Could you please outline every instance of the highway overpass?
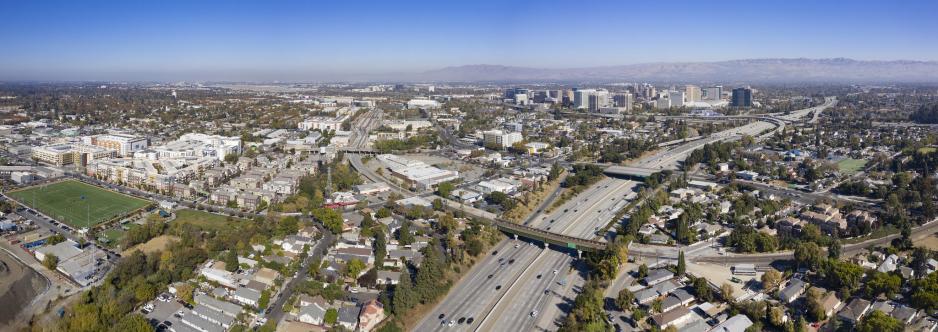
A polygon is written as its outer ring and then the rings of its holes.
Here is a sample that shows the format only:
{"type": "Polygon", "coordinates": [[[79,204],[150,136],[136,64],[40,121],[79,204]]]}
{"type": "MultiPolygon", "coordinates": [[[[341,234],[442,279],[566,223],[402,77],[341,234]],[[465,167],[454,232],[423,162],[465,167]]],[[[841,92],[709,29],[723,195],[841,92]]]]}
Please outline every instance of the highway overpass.
{"type": "Polygon", "coordinates": [[[443,199],[438,196],[431,196],[427,199],[432,200],[440,198],[448,209],[461,211],[470,216],[476,217],[481,220],[485,221],[504,232],[524,238],[573,249],[593,252],[605,250],[608,246],[605,242],[579,238],[560,234],[536,228],[514,223],[497,217],[495,214],[447,199],[443,199]]]}

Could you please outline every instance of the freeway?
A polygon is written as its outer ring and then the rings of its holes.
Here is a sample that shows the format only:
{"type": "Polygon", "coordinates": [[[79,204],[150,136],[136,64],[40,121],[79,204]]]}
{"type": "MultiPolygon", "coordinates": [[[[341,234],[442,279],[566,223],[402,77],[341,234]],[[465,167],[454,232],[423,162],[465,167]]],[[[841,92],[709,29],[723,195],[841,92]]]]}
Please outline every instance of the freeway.
{"type": "MultiPolygon", "coordinates": [[[[420,331],[447,329],[485,331],[492,330],[521,331],[539,329],[553,331],[568,305],[561,305],[564,301],[571,302],[577,287],[583,284],[581,269],[571,268],[575,262],[573,257],[562,250],[537,249],[522,242],[505,240],[496,246],[497,254],[490,255],[474,266],[453,288],[448,296],[414,328],[420,331]],[[511,251],[509,255],[515,262],[506,266],[505,251],[511,251]],[[557,279],[567,281],[560,286],[557,279]],[[511,243],[518,244],[513,252],[511,243]]],[[[586,190],[555,212],[553,218],[541,215],[542,206],[524,224],[528,226],[567,236],[592,237],[598,222],[601,228],[618,210],[626,195],[634,189],[635,182],[616,179],[606,179],[586,190]]],[[[631,166],[653,169],[674,168],[693,151],[708,143],[737,138],[743,135],[756,136],[773,128],[781,128],[780,120],[770,119],[763,121],[757,121],[684,144],[632,164],[631,166]]],[[[706,258],[712,247],[706,243],[686,248],[692,254],[706,258]]],[[[642,250],[636,250],[636,254],[643,255],[642,250]]],[[[655,252],[655,257],[661,257],[661,253],[655,252]]]]}
{"type": "MultiPolygon", "coordinates": [[[[549,250],[545,248],[545,252],[534,259],[529,268],[519,275],[503,297],[494,304],[491,310],[484,318],[476,331],[500,330],[511,331],[531,331],[536,323],[539,329],[550,330],[556,329],[555,325],[565,313],[559,304],[572,299],[585,281],[582,276],[587,273],[581,269],[571,268],[574,264],[573,256],[562,250],[549,250]],[[539,312],[544,312],[539,319],[528,319],[537,317],[539,312]],[[554,270],[558,270],[556,278],[552,275],[554,270]],[[563,280],[562,284],[558,284],[556,280],[563,280]],[[545,271],[549,271],[550,275],[545,275],[545,271]]],[[[551,220],[564,219],[554,227],[557,234],[573,235],[579,237],[588,237],[595,230],[589,227],[590,223],[580,222],[583,216],[594,215],[593,222],[600,218],[603,225],[610,220],[601,218],[621,202],[625,202],[622,192],[626,188],[630,191],[635,186],[635,182],[615,179],[604,179],[576,197],[574,201],[567,204],[590,204],[588,213],[579,213],[568,208],[553,213],[554,218],[549,217],[536,221],[536,225],[544,226],[551,224],[551,220]],[[590,197],[594,198],[592,203],[587,203],[590,197]]],[[[613,210],[612,215],[619,210],[613,210]]]]}
{"type": "Polygon", "coordinates": [[[548,313],[548,308],[552,308],[550,300],[554,298],[566,298],[569,291],[570,267],[574,260],[572,255],[565,252],[551,250],[547,250],[517,279],[516,283],[524,287],[511,287],[504,297],[508,301],[500,301],[492,310],[483,322],[477,327],[476,331],[490,331],[494,330],[511,331],[533,331],[536,324],[538,330],[552,330],[556,328],[552,326],[560,312],[556,310],[552,313],[548,313]]]}
{"type": "Polygon", "coordinates": [[[413,330],[418,331],[435,331],[444,330],[470,331],[481,322],[483,318],[508,289],[510,284],[516,281],[526,268],[532,264],[536,258],[549,250],[519,240],[503,240],[494,247],[493,251],[476,264],[450,291],[446,298],[438,304],[428,315],[423,318],[413,330]],[[450,321],[454,321],[453,327],[444,326],[450,321]],[[465,318],[464,323],[458,323],[460,318],[465,318]],[[471,318],[473,322],[467,322],[471,318]]]}
{"type": "MultiPolygon", "coordinates": [[[[774,128],[774,132],[784,128],[784,123],[798,120],[812,113],[814,117],[808,122],[816,122],[819,115],[823,110],[836,105],[837,101],[836,97],[827,97],[824,104],[817,106],[792,112],[786,115],[780,114],[770,114],[764,117],[757,117],[761,120],[715,133],[706,138],[685,143],[676,147],[642,159],[628,166],[655,169],[678,169],[680,163],[693,151],[701,148],[706,144],[727,140],[734,140],[746,135],[757,137],[762,133],[774,128]]],[[[760,138],[763,138],[772,133],[768,132],[760,138]]]]}
{"type": "Polygon", "coordinates": [[[382,124],[383,118],[383,113],[380,109],[374,108],[359,116],[352,127],[352,133],[349,142],[349,147],[359,149],[368,148],[369,131],[376,129],[382,124]]]}
{"type": "Polygon", "coordinates": [[[529,226],[550,231],[554,229],[565,229],[556,233],[587,239],[596,236],[595,232],[606,225],[622,207],[626,206],[638,183],[634,181],[611,178],[604,178],[558,208],[551,214],[533,218],[529,223],[529,226]]]}

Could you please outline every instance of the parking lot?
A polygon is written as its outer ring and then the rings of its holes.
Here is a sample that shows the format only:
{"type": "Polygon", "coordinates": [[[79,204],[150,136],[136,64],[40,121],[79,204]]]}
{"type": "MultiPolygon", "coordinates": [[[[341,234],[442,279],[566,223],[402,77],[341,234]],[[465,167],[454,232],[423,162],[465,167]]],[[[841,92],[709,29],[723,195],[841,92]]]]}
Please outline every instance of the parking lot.
{"type": "Polygon", "coordinates": [[[157,299],[147,303],[141,310],[141,311],[153,326],[165,325],[172,326],[176,326],[183,325],[179,318],[174,316],[174,314],[185,308],[182,304],[174,299],[170,298],[169,300],[163,301],[157,299]],[[147,310],[151,304],[152,305],[152,309],[147,310]],[[165,324],[164,322],[169,322],[169,324],[165,324]]]}

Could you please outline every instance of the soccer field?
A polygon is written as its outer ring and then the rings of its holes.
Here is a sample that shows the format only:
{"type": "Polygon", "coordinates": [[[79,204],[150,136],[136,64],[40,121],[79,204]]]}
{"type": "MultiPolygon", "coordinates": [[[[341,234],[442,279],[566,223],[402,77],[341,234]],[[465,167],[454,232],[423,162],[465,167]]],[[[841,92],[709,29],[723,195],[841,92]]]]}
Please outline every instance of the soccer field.
{"type": "Polygon", "coordinates": [[[73,180],[69,180],[60,182],[32,187],[7,193],[7,195],[46,215],[76,228],[90,227],[147,206],[150,202],[145,200],[118,193],[73,180]]]}
{"type": "Polygon", "coordinates": [[[837,164],[841,171],[847,174],[852,175],[864,169],[865,165],[867,164],[867,160],[857,159],[848,159],[850,158],[841,160],[837,164]]]}

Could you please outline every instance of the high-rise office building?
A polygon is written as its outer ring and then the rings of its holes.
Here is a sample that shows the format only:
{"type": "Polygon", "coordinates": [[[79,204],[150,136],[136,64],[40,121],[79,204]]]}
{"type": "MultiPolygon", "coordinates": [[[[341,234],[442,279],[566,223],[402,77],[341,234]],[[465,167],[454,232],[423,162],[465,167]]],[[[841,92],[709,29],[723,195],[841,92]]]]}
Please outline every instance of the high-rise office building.
{"type": "Polygon", "coordinates": [[[613,100],[616,107],[623,108],[628,111],[631,111],[633,102],[634,102],[632,93],[620,93],[613,96],[613,100]]]}
{"type": "Polygon", "coordinates": [[[685,88],[685,96],[688,102],[694,102],[701,101],[701,92],[700,88],[694,85],[687,85],[685,88]]]}
{"type": "Polygon", "coordinates": [[[588,99],[588,108],[589,112],[597,112],[600,108],[607,107],[609,103],[608,92],[604,90],[599,90],[593,92],[589,94],[588,99]]]}
{"type": "Polygon", "coordinates": [[[683,107],[684,105],[685,93],[681,91],[669,91],[668,96],[670,100],[670,107],[683,107]]]}
{"type": "Polygon", "coordinates": [[[574,108],[579,109],[589,109],[589,101],[590,95],[594,94],[597,91],[594,89],[575,89],[573,93],[574,95],[573,104],[574,108]]]}
{"type": "Polygon", "coordinates": [[[718,86],[709,87],[704,91],[706,99],[706,100],[710,100],[717,101],[722,99],[723,87],[718,85],[718,86]]]}
{"type": "Polygon", "coordinates": [[[752,107],[752,90],[749,88],[736,88],[732,90],[731,106],[736,107],[752,107]]]}

